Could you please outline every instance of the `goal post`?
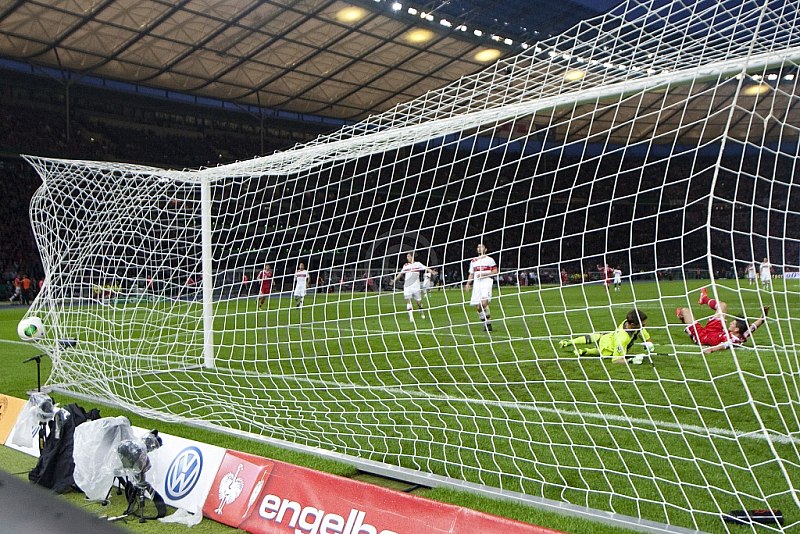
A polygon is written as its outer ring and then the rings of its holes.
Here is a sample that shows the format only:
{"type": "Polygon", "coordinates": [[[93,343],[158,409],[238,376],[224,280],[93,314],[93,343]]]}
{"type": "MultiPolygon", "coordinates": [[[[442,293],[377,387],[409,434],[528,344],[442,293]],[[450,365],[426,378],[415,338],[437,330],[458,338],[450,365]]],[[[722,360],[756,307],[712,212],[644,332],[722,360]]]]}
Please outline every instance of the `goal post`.
{"type": "Polygon", "coordinates": [[[44,181],[31,202],[31,217],[48,279],[28,316],[39,316],[49,333],[38,342],[55,357],[50,385],[176,419],[277,439],[479,486],[700,531],[734,531],[722,518],[733,509],[782,509],[786,522],[769,528],[788,532],[800,522],[797,323],[800,290],[790,280],[800,269],[800,224],[798,72],[800,49],[797,7],[776,1],[630,2],[461,80],[339,131],[273,155],[211,168],[178,172],[126,164],[27,157],[44,181]],[[744,343],[707,353],[694,341],[691,316],[704,326],[719,311],[727,312],[722,329],[735,317],[758,327],[744,343]],[[744,275],[750,265],[770,273],[752,282],[744,275]],[[629,323],[646,313],[646,333],[629,323]]]}

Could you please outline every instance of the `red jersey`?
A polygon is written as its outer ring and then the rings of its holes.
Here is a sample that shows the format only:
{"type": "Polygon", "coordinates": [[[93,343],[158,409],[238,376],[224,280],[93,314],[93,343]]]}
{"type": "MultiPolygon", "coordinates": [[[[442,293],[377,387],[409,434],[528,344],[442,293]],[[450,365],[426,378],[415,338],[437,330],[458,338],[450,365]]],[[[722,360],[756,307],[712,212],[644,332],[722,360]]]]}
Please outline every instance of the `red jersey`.
{"type": "Polygon", "coordinates": [[[260,289],[261,293],[269,293],[271,288],[271,280],[273,275],[272,271],[263,270],[259,273],[257,278],[261,281],[261,287],[260,289]]]}
{"type": "Polygon", "coordinates": [[[610,280],[613,270],[609,267],[600,267],[600,271],[603,275],[605,285],[609,285],[610,280]]]}
{"type": "Polygon", "coordinates": [[[697,322],[687,327],[685,331],[690,335],[692,341],[701,345],[714,346],[722,344],[727,344],[727,348],[732,345],[736,345],[744,343],[758,327],[753,324],[739,337],[729,333],[725,324],[722,319],[716,317],[709,320],[705,326],[697,322]]]}

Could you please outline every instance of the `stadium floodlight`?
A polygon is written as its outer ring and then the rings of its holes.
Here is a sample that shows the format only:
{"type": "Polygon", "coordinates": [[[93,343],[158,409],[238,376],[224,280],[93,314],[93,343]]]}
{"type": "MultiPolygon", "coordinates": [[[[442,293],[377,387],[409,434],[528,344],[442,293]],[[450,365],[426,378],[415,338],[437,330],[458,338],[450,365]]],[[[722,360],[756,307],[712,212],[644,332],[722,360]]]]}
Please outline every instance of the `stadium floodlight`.
{"type": "Polygon", "coordinates": [[[31,203],[31,217],[48,277],[28,315],[41,317],[47,333],[35,343],[56,356],[48,385],[143,411],[334,451],[445,479],[536,501],[545,498],[695,530],[723,530],[722,510],[781,510],[786,532],[800,525],[796,330],[800,300],[800,190],[797,180],[800,96],[794,81],[764,80],[771,72],[795,72],[800,64],[800,13],[779,1],[702,0],[690,3],[633,1],[513,56],[497,58],[486,69],[340,130],[277,154],[197,171],[175,171],[126,164],[27,157],[44,181],[31,203]],[[709,300],[754,325],[768,305],[769,316],[747,342],[707,355],[693,342],[691,318],[717,314],[709,300]],[[626,328],[629,312],[645,312],[654,350],[637,366],[635,355],[644,353],[641,324],[626,328]],[[625,336],[624,357],[599,357],[602,332],[625,336]],[[750,283],[739,276],[753,262],[766,266],[767,278],[750,283]],[[307,295],[299,295],[299,272],[307,270],[307,295]],[[77,339],[76,347],[60,352],[57,339],[77,339]]]}

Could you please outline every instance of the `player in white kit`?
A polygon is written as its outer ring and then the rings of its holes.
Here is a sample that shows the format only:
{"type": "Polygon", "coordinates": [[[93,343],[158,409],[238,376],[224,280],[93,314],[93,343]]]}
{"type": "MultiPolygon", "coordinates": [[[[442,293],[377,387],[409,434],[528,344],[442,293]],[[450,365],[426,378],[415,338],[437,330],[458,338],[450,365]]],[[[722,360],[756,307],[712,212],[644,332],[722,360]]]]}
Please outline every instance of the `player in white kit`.
{"type": "Polygon", "coordinates": [[[771,265],[766,256],[760,266],[760,277],[763,288],[768,289],[770,288],[771,282],[772,269],[771,265]]]}
{"type": "Polygon", "coordinates": [[[414,253],[410,251],[407,255],[407,261],[401,270],[390,283],[394,285],[402,275],[404,278],[404,290],[403,288],[404,297],[407,303],[407,311],[411,322],[414,322],[412,299],[416,301],[422,317],[424,320],[425,316],[422,304],[422,299],[420,281],[420,273],[433,273],[430,269],[414,259],[414,253]]]}
{"type": "Polygon", "coordinates": [[[618,267],[613,269],[613,275],[614,291],[621,291],[621,284],[622,272],[618,267]]]}
{"type": "Polygon", "coordinates": [[[477,245],[478,257],[472,260],[470,264],[468,279],[464,289],[468,292],[473,285],[470,304],[476,306],[477,311],[486,331],[492,331],[492,327],[490,317],[489,304],[491,300],[494,278],[497,274],[498,270],[496,262],[486,254],[487,250],[486,246],[482,243],[477,245]]]}
{"type": "Polygon", "coordinates": [[[756,285],[756,268],[754,263],[752,263],[747,266],[746,271],[746,275],[750,286],[756,285]]]}
{"type": "Polygon", "coordinates": [[[422,288],[422,292],[429,302],[429,295],[433,287],[433,283],[432,278],[433,274],[439,273],[435,270],[429,270],[424,273],[422,288]]]}
{"type": "Polygon", "coordinates": [[[293,294],[298,308],[302,306],[305,295],[306,296],[308,284],[308,274],[303,263],[300,263],[295,274],[295,281],[293,294]]]}

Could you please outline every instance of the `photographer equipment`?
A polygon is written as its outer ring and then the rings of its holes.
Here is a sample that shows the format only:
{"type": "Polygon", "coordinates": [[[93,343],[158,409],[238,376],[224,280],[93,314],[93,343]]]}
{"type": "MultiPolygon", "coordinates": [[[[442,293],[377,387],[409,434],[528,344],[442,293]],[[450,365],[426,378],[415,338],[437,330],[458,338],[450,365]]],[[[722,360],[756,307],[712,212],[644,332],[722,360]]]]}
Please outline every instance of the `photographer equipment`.
{"type": "MultiPolygon", "coordinates": [[[[29,481],[61,493],[70,490],[74,484],[73,474],[75,465],[73,457],[75,428],[86,421],[100,418],[98,409],[93,409],[87,413],[85,409],[76,404],[71,404],[54,412],[49,423],[45,421],[42,431],[49,426],[49,431],[44,439],[39,458],[36,465],[29,473],[29,481]]],[[[32,399],[37,396],[43,397],[40,403],[41,418],[45,417],[48,409],[52,411],[54,407],[51,399],[43,394],[33,394],[32,399]]]]}
{"type": "Polygon", "coordinates": [[[23,363],[27,363],[32,361],[36,361],[37,373],[37,392],[41,392],[41,358],[47,356],[47,354],[42,354],[23,360],[22,364],[23,363]]]}
{"type": "Polygon", "coordinates": [[[144,523],[147,519],[155,519],[166,516],[166,505],[163,499],[146,480],[145,473],[151,468],[151,464],[148,453],[160,447],[162,443],[157,430],[153,430],[138,440],[122,440],[117,447],[117,453],[122,465],[122,470],[125,475],[124,489],[128,503],[128,507],[124,515],[113,519],[114,520],[122,519],[131,515],[138,515],[140,523],[144,523]],[[156,507],[156,516],[145,516],[145,505],[146,499],[150,499],[156,507]]]}

